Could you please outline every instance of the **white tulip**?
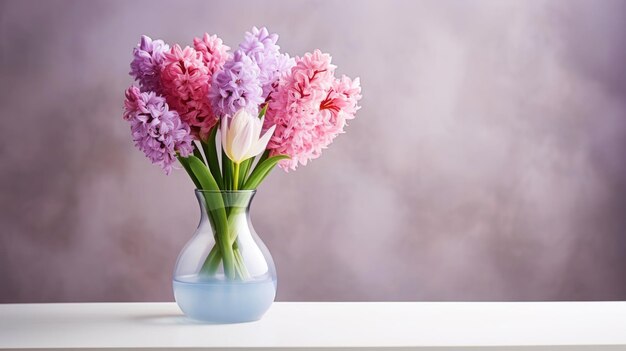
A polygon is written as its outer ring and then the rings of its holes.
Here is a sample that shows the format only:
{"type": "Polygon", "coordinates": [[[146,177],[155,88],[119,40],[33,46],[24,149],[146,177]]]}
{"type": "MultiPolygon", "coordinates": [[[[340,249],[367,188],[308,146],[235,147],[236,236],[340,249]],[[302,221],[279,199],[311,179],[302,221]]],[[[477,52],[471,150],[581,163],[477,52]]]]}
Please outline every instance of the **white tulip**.
{"type": "Polygon", "coordinates": [[[236,165],[263,152],[275,130],[275,125],[271,127],[261,136],[264,118],[259,118],[250,114],[241,108],[232,118],[229,126],[228,121],[228,117],[224,116],[221,123],[221,131],[222,147],[226,154],[232,161],[236,165]]]}

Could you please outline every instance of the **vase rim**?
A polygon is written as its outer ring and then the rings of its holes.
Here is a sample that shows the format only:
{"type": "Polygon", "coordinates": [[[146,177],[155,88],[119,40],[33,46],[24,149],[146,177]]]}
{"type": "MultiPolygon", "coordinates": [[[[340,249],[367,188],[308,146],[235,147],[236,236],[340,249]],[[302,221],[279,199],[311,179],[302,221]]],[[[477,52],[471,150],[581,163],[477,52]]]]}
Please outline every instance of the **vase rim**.
{"type": "Polygon", "coordinates": [[[193,190],[197,193],[213,193],[217,194],[217,193],[221,194],[225,193],[240,194],[252,194],[256,193],[256,189],[248,190],[209,190],[195,189],[193,190]]]}

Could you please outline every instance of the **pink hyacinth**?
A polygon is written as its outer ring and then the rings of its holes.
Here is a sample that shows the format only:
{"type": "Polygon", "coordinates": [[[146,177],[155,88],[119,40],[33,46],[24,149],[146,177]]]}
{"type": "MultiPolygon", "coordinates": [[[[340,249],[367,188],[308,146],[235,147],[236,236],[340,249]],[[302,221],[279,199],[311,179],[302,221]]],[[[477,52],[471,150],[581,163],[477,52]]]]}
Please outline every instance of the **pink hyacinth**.
{"type": "Polygon", "coordinates": [[[140,92],[139,88],[132,86],[125,93],[124,111],[123,118],[131,123],[131,133],[136,146],[155,164],[160,166],[168,175],[173,168],[177,153],[184,157],[193,153],[193,143],[189,126],[181,120],[177,112],[169,109],[165,99],[153,92],[140,92]]]}
{"type": "Polygon", "coordinates": [[[306,165],[308,161],[319,157],[323,149],[329,145],[337,135],[343,132],[347,119],[352,119],[359,108],[357,104],[361,97],[360,83],[358,78],[353,81],[344,75],[340,80],[334,77],[335,66],[331,64],[331,56],[316,50],[296,59],[296,64],[286,76],[282,78],[277,88],[272,94],[272,99],[269,104],[265,122],[265,128],[276,124],[276,130],[268,145],[272,155],[284,154],[289,155],[291,159],[281,161],[280,166],[286,171],[290,169],[295,170],[298,164],[306,165]]]}
{"type": "Polygon", "coordinates": [[[161,73],[161,80],[163,91],[169,105],[177,111],[183,121],[190,125],[194,135],[205,138],[211,129],[217,122],[209,103],[207,95],[209,90],[211,74],[204,62],[202,53],[190,47],[182,48],[176,44],[165,56],[161,73]]]}
{"type": "Polygon", "coordinates": [[[222,40],[215,35],[211,36],[206,32],[202,38],[194,38],[194,47],[196,51],[202,54],[202,59],[209,72],[210,76],[221,69],[229,57],[229,53],[230,47],[223,44],[222,40]]]}

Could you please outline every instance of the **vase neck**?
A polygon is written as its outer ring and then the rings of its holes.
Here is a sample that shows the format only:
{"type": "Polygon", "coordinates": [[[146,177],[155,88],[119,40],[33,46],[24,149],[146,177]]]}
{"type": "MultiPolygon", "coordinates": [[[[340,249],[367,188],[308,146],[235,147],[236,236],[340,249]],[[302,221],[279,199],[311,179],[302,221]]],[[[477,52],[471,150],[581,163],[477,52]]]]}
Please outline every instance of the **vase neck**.
{"type": "Polygon", "coordinates": [[[215,211],[223,209],[228,213],[236,211],[238,213],[248,213],[249,211],[252,200],[256,192],[255,190],[237,191],[208,191],[196,190],[195,192],[200,206],[202,218],[206,217],[208,211],[215,211]]]}

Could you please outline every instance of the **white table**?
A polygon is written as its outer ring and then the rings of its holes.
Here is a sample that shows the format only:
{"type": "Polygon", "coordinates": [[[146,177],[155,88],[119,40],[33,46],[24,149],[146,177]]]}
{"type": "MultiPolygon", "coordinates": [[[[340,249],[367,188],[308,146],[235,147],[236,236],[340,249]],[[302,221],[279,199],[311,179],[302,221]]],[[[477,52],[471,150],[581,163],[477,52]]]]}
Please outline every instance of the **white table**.
{"type": "Polygon", "coordinates": [[[350,350],[365,347],[375,350],[497,350],[626,350],[626,302],[434,302],[326,303],[300,303],[280,302],[274,304],[262,320],[250,323],[223,325],[200,324],[186,319],[174,303],[90,303],[60,304],[0,304],[0,349],[105,349],[148,350],[229,349],[234,350],[278,348],[285,350],[350,350]]]}

